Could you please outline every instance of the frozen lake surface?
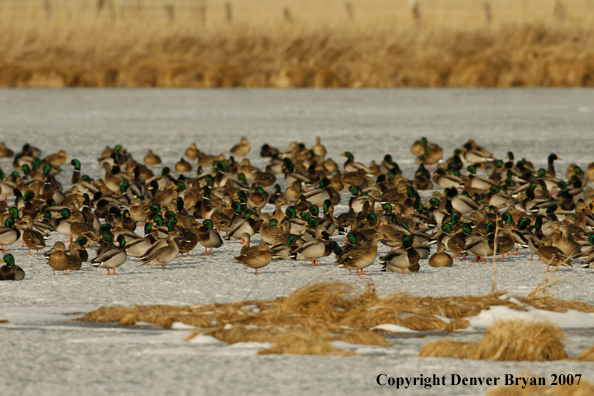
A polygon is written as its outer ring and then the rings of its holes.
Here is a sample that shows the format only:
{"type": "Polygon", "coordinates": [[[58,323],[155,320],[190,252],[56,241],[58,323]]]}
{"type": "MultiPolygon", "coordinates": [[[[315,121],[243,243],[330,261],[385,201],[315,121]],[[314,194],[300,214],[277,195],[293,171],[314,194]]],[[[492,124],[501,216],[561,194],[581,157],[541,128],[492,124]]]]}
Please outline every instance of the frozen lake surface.
{"type": "MultiPolygon", "coordinates": [[[[143,304],[192,304],[270,298],[285,295],[309,281],[342,280],[364,286],[371,278],[382,295],[397,292],[435,296],[487,294],[491,287],[491,267],[460,262],[450,269],[435,269],[421,262],[421,271],[413,276],[380,273],[377,263],[365,270],[372,276],[362,278],[332,266],[333,258],[322,259],[320,269],[303,262],[274,261],[258,275],[231,260],[240,250],[238,242],[228,242],[211,257],[202,256],[198,247],[189,258],[178,257],[166,271],[138,266],[136,259],[129,259],[114,278],[85,264],[84,271],[54,277],[42,256],[25,257],[26,249],[10,249],[28,275],[23,282],[0,282],[0,318],[11,322],[0,326],[2,345],[0,387],[2,395],[146,394],[151,395],[280,394],[392,394],[397,390],[376,385],[377,374],[400,376],[436,375],[497,376],[530,372],[538,374],[580,373],[594,381],[591,363],[569,362],[537,363],[501,363],[415,357],[422,345],[445,335],[428,335],[422,338],[394,337],[392,348],[361,347],[356,357],[256,356],[256,345],[199,345],[183,342],[188,330],[163,330],[137,326],[93,325],[69,322],[69,312],[87,312],[100,306],[143,304]]],[[[139,162],[150,148],[172,169],[192,141],[204,152],[224,155],[244,135],[251,141],[252,151],[248,156],[256,166],[266,166],[266,159],[259,158],[259,148],[264,142],[284,149],[292,140],[312,145],[316,136],[321,136],[330,156],[342,165],[341,153],[349,149],[360,162],[378,161],[388,152],[410,178],[416,166],[409,146],[422,135],[443,146],[445,157],[471,137],[501,159],[510,150],[542,167],[552,151],[564,160],[556,162],[558,173],[574,161],[584,169],[594,158],[594,90],[578,89],[458,90],[76,90],[0,90],[0,141],[17,150],[27,141],[43,150],[43,156],[65,148],[69,157],[81,160],[83,172],[95,178],[104,176],[96,160],[105,146],[124,145],[139,162]]],[[[498,267],[498,289],[521,295],[530,291],[543,276],[544,264],[528,261],[528,251],[498,267]]],[[[578,270],[553,290],[561,298],[593,302],[594,269],[578,270]]],[[[410,388],[401,392],[407,395],[483,395],[487,387],[459,387],[410,388]]],[[[567,352],[573,356],[594,341],[589,330],[568,330],[567,352]]],[[[477,331],[446,335],[460,340],[477,341],[482,335],[477,331]]],[[[66,165],[58,180],[68,183],[72,168],[66,165]]],[[[0,166],[7,174],[12,168],[10,160],[0,160],[0,166]]],[[[50,247],[59,237],[53,236],[46,244],[50,247]]]]}

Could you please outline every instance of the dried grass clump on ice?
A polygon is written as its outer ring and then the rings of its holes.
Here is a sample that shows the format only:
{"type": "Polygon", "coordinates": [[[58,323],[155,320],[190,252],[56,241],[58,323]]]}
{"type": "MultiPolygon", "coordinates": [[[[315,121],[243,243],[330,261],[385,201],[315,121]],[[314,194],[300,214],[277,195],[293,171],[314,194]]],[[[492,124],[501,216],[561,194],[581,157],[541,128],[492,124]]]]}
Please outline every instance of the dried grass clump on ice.
{"type": "Polygon", "coordinates": [[[566,355],[563,343],[565,337],[562,331],[555,325],[544,322],[527,322],[520,320],[499,321],[488,328],[480,343],[464,343],[449,341],[434,341],[425,345],[418,354],[422,357],[447,357],[499,361],[547,361],[565,359],[566,355]]]}
{"type": "Polygon", "coordinates": [[[594,346],[591,346],[584,349],[577,358],[577,360],[584,361],[594,361],[594,346]]]}
{"type": "Polygon", "coordinates": [[[365,290],[357,292],[352,284],[325,282],[305,285],[288,296],[269,300],[245,301],[204,305],[174,306],[162,305],[100,308],[77,320],[97,322],[116,322],[122,325],[132,325],[138,322],[152,323],[169,329],[175,321],[201,328],[190,337],[205,333],[225,342],[232,343],[249,341],[272,342],[276,344],[275,350],[299,353],[325,354],[334,350],[329,342],[339,340],[355,344],[389,346],[389,342],[377,332],[369,330],[373,327],[382,324],[394,324],[421,331],[437,330],[451,331],[468,327],[469,323],[463,318],[476,315],[492,306],[504,305],[517,310],[524,310],[533,303],[539,308],[563,312],[570,308],[587,312],[594,312],[594,306],[578,302],[556,300],[550,297],[510,299],[498,294],[482,296],[466,296],[435,298],[431,297],[417,297],[405,294],[397,294],[380,297],[376,294],[373,285],[369,283],[365,290]],[[301,347],[288,347],[295,340],[301,347]]]}
{"type": "Polygon", "coordinates": [[[499,385],[489,389],[486,396],[590,396],[594,394],[594,384],[591,383],[581,378],[579,385],[557,385],[553,386],[549,385],[544,385],[526,386],[523,390],[521,385],[513,385],[508,387],[500,386],[499,385]]]}
{"type": "Polygon", "coordinates": [[[281,26],[276,28],[233,25],[204,30],[193,24],[168,24],[125,21],[115,23],[75,20],[64,23],[0,23],[0,87],[278,87],[283,88],[438,87],[594,87],[594,29],[571,25],[553,26],[523,24],[479,29],[459,30],[442,27],[431,30],[405,29],[378,27],[374,24],[343,28],[281,26]]]}

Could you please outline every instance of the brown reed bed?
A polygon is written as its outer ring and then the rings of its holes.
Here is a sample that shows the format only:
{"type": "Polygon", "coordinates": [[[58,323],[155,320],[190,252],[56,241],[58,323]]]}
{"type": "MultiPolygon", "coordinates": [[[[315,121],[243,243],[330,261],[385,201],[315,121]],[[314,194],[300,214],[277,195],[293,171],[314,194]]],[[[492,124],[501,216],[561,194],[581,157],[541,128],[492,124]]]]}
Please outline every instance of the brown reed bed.
{"type": "Polygon", "coordinates": [[[169,24],[132,21],[115,22],[74,20],[64,23],[53,22],[16,24],[0,23],[0,87],[269,87],[292,88],[309,87],[324,88],[389,87],[594,87],[594,29],[569,25],[550,26],[525,24],[467,30],[374,28],[369,25],[346,27],[309,27],[305,26],[253,27],[235,25],[210,29],[184,23],[169,24]]]}
{"type": "Polygon", "coordinates": [[[335,350],[330,341],[339,340],[355,344],[385,346],[391,345],[378,331],[369,331],[373,326],[390,323],[421,331],[451,331],[468,327],[469,323],[464,319],[492,306],[504,305],[517,310],[524,310],[529,306],[561,312],[570,308],[586,312],[594,312],[594,306],[575,301],[561,301],[548,297],[510,299],[502,294],[437,298],[397,294],[379,297],[371,283],[366,289],[357,291],[351,283],[316,283],[303,286],[288,296],[269,300],[244,301],[203,305],[175,306],[160,305],[121,307],[103,307],[76,320],[95,322],[116,322],[122,325],[132,325],[139,322],[152,323],[164,328],[170,328],[174,322],[180,322],[200,328],[190,335],[189,339],[203,333],[229,343],[252,341],[275,343],[274,349],[261,353],[275,353],[281,351],[292,353],[327,354],[335,350]]]}

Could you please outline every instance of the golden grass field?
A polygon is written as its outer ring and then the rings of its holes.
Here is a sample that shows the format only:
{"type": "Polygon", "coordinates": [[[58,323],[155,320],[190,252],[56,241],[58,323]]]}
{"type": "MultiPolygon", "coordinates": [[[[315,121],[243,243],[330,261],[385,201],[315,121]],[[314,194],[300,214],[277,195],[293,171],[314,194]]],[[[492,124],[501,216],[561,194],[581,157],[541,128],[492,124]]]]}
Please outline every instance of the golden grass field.
{"type": "Polygon", "coordinates": [[[304,0],[297,2],[286,0],[76,0],[3,0],[0,4],[0,87],[318,87],[433,87],[594,86],[594,0],[416,0],[304,0]]]}

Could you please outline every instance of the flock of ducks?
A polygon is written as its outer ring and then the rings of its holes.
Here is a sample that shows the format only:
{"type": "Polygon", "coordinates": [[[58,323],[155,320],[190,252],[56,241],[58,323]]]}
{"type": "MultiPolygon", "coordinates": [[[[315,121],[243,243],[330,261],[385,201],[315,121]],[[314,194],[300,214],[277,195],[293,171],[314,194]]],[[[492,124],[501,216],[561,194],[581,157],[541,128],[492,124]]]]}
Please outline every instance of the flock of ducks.
{"type": "MultiPolygon", "coordinates": [[[[434,267],[448,267],[472,254],[477,261],[500,254],[502,259],[525,248],[549,267],[572,266],[571,260],[581,259],[586,266],[594,261],[594,191],[586,185],[594,180],[594,162],[584,170],[576,164],[569,165],[564,175],[558,175],[553,162],[561,159],[552,153],[547,160],[547,168],[536,169],[528,159],[516,159],[511,151],[501,160],[471,139],[446,158],[440,146],[424,138],[414,142],[411,148],[419,168],[407,179],[389,153],[367,165],[356,161],[352,152],[343,153],[346,160],[341,167],[329,156],[319,137],[312,147],[293,142],[285,151],[266,144],[261,147],[259,155],[270,160],[263,170],[252,165],[247,157],[252,147],[245,137],[230,149],[231,156],[206,154],[193,143],[174,167],[177,177],[169,167],[161,168],[161,158],[150,149],[140,164],[123,146],[106,147],[97,161],[105,177],[94,180],[82,172],[80,160],[69,160],[64,150],[44,157],[39,149],[27,143],[16,154],[0,142],[0,158],[11,158],[13,170],[0,173],[0,248],[5,252],[15,243],[37,252],[46,249],[45,240],[53,233],[61,234],[68,242],[58,242],[44,253],[52,271],[77,271],[87,262],[111,275],[132,256],[146,265],[165,267],[179,256],[189,255],[200,244],[209,255],[227,240],[240,240],[243,245],[235,261],[257,271],[276,259],[309,261],[317,267],[316,260],[335,254],[337,265],[360,274],[377,260],[379,243],[393,249],[379,258],[384,271],[408,274],[419,271],[421,259],[434,267]],[[64,185],[55,178],[67,166],[73,166],[69,184],[64,185]],[[258,233],[262,242],[252,247],[249,242],[258,233]],[[89,259],[89,245],[96,245],[95,258],[89,259]],[[268,203],[275,207],[271,213],[263,211],[268,203]],[[333,239],[337,235],[346,243],[341,246],[333,239]],[[337,205],[348,210],[335,214],[337,205]]],[[[26,276],[11,254],[5,253],[0,270],[0,280],[21,280],[26,276]]]]}

